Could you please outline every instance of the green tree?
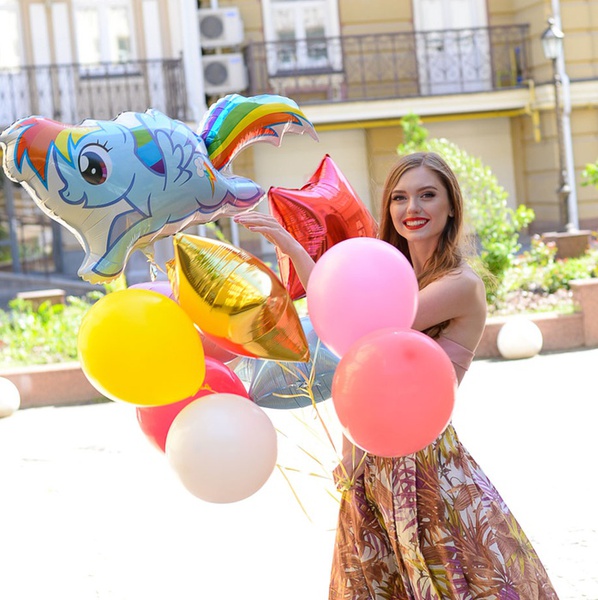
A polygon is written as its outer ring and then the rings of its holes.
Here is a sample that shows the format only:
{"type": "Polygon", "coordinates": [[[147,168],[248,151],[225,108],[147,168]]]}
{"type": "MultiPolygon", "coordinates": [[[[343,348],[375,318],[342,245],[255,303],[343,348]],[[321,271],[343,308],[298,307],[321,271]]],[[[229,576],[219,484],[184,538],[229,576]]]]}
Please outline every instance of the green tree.
{"type": "MultiPolygon", "coordinates": [[[[454,171],[460,183],[465,203],[466,225],[470,231],[474,233],[479,249],[479,257],[484,267],[500,285],[506,271],[512,266],[514,257],[520,249],[519,232],[535,219],[533,210],[522,205],[514,209],[507,205],[508,193],[499,183],[489,167],[485,166],[480,159],[472,156],[452,142],[443,138],[429,138],[429,132],[421,123],[419,116],[412,114],[404,116],[401,122],[405,141],[397,147],[397,152],[401,155],[417,151],[426,151],[435,152],[443,157],[454,171]]],[[[488,299],[492,300],[497,292],[497,285],[488,285],[488,299]]]]}

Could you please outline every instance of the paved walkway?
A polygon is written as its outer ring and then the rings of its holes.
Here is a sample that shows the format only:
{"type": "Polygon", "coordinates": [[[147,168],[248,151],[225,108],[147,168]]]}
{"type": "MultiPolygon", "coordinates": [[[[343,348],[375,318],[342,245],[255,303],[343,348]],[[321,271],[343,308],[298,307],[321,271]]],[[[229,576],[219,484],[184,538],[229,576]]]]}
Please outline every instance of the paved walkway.
{"type": "MultiPolygon", "coordinates": [[[[0,422],[0,598],[10,600],[326,600],[336,507],[326,490],[332,487],[320,478],[295,474],[292,485],[313,522],[309,521],[278,471],[254,497],[232,505],[210,505],[194,498],[180,485],[161,454],[148,444],[138,428],[133,407],[115,403],[88,406],[23,410],[0,422]]],[[[598,421],[598,349],[548,355],[522,361],[476,361],[461,387],[454,421],[463,441],[499,489],[537,549],[562,600],[598,600],[598,538],[596,425],[598,421]]],[[[281,465],[317,468],[292,442],[319,453],[326,462],[335,460],[328,444],[310,433],[318,427],[307,412],[301,424],[292,411],[268,411],[277,426],[291,436],[292,443],[281,438],[281,465]]]]}

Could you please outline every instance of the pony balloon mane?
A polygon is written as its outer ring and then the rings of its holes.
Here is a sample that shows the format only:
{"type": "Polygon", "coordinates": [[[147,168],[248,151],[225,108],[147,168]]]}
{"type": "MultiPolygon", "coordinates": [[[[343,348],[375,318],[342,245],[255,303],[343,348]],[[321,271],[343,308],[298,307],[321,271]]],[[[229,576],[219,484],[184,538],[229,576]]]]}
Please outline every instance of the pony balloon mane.
{"type": "Polygon", "coordinates": [[[86,256],[78,272],[79,276],[92,283],[107,282],[117,277],[124,269],[129,255],[137,248],[153,259],[153,241],[175,234],[191,225],[205,223],[251,209],[262,197],[265,191],[251,179],[232,175],[229,166],[236,155],[250,144],[262,141],[279,146],[284,133],[308,134],[318,140],[313,126],[294,102],[282,96],[264,95],[247,98],[237,95],[230,95],[218,101],[208,110],[197,134],[184,124],[151,108],[144,113],[124,112],[112,121],[86,120],[75,127],[37,116],[20,119],[0,135],[0,142],[4,147],[4,170],[9,178],[23,185],[44,212],[70,230],[83,246],[86,256]]]}

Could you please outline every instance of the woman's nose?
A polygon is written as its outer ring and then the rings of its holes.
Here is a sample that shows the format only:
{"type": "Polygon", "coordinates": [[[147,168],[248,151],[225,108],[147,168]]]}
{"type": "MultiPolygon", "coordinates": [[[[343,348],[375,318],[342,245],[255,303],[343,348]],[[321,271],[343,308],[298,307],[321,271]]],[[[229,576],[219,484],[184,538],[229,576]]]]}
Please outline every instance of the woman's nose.
{"type": "Polygon", "coordinates": [[[421,208],[417,199],[413,198],[408,201],[407,210],[408,213],[419,213],[421,208]]]}

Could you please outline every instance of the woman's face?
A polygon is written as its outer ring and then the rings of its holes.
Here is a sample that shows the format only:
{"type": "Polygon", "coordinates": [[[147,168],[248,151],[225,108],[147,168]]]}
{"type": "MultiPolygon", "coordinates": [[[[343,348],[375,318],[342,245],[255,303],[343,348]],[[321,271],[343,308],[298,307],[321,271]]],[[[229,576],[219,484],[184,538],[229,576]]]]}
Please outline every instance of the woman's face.
{"type": "Polygon", "coordinates": [[[449,200],[447,191],[438,175],[430,169],[424,166],[410,169],[404,173],[391,193],[390,214],[395,230],[411,244],[423,241],[437,243],[446,225],[449,216],[453,216],[453,211],[449,200]]]}

